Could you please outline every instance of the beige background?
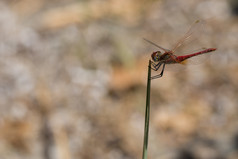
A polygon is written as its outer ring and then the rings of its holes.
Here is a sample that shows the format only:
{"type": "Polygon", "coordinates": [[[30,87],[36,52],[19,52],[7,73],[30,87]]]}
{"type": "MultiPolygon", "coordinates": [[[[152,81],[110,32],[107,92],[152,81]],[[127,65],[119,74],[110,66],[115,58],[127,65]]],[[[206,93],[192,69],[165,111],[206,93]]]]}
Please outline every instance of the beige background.
{"type": "MultiPolygon", "coordinates": [[[[237,99],[238,91],[238,20],[231,10],[231,6],[235,6],[235,1],[215,0],[114,0],[33,0],[1,0],[0,6],[0,159],[132,159],[141,158],[142,152],[147,69],[147,63],[152,52],[158,49],[142,40],[147,38],[166,48],[171,48],[176,42],[197,19],[207,19],[207,31],[206,38],[198,40],[205,45],[219,49],[201,64],[174,71],[166,68],[163,78],[152,81],[151,100],[151,116],[149,146],[149,158],[170,159],[185,159],[189,157],[199,159],[238,159],[238,103],[237,99]]],[[[189,47],[188,52],[197,48],[189,47]]]]}

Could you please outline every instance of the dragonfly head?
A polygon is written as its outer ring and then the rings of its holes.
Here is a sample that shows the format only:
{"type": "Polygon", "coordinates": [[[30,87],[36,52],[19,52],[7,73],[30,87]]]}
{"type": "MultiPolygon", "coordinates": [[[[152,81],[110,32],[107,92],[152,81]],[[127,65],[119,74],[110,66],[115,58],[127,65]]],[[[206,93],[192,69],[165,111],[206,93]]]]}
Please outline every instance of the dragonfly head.
{"type": "Polygon", "coordinates": [[[155,51],[157,52],[153,52],[151,55],[151,57],[154,62],[158,62],[160,60],[160,56],[163,54],[159,51],[155,51]]]}

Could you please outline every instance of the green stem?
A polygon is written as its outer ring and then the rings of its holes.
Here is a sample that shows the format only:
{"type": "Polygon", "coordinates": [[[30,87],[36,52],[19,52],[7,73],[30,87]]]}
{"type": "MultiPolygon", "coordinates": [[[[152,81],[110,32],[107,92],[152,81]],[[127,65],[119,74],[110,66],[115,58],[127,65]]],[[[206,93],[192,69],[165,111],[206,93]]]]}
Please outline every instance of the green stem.
{"type": "Polygon", "coordinates": [[[150,110],[150,95],[151,79],[151,60],[149,60],[148,72],[147,85],[146,103],[145,118],[144,136],[143,152],[143,155],[142,159],[147,159],[148,148],[148,144],[149,130],[149,126],[150,110]]]}

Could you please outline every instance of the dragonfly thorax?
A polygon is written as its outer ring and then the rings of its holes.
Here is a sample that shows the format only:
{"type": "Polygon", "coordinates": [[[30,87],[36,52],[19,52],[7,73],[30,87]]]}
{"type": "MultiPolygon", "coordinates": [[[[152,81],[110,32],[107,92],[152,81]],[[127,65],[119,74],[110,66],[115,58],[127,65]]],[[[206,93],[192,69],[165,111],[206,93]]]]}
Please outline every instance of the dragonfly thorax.
{"type": "Polygon", "coordinates": [[[157,52],[153,52],[151,55],[151,57],[154,62],[158,62],[160,60],[160,56],[163,54],[159,51],[155,51],[157,52]]]}

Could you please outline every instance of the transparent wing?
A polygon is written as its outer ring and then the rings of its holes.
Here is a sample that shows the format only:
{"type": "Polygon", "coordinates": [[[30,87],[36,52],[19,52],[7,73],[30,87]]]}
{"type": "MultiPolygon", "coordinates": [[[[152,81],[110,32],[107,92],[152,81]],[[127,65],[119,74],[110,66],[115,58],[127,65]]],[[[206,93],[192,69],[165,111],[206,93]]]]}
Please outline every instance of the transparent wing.
{"type": "Polygon", "coordinates": [[[181,50],[187,50],[185,49],[184,48],[184,47],[188,47],[191,48],[192,43],[196,43],[194,42],[198,40],[198,37],[201,37],[204,33],[204,25],[207,23],[203,20],[198,20],[193,23],[193,24],[182,38],[177,42],[172,50],[172,51],[177,53],[178,52],[181,50]]]}
{"type": "Polygon", "coordinates": [[[169,50],[164,48],[158,45],[151,41],[147,39],[143,38],[144,40],[153,45],[157,47],[166,52],[169,51],[171,50],[169,50]]]}

